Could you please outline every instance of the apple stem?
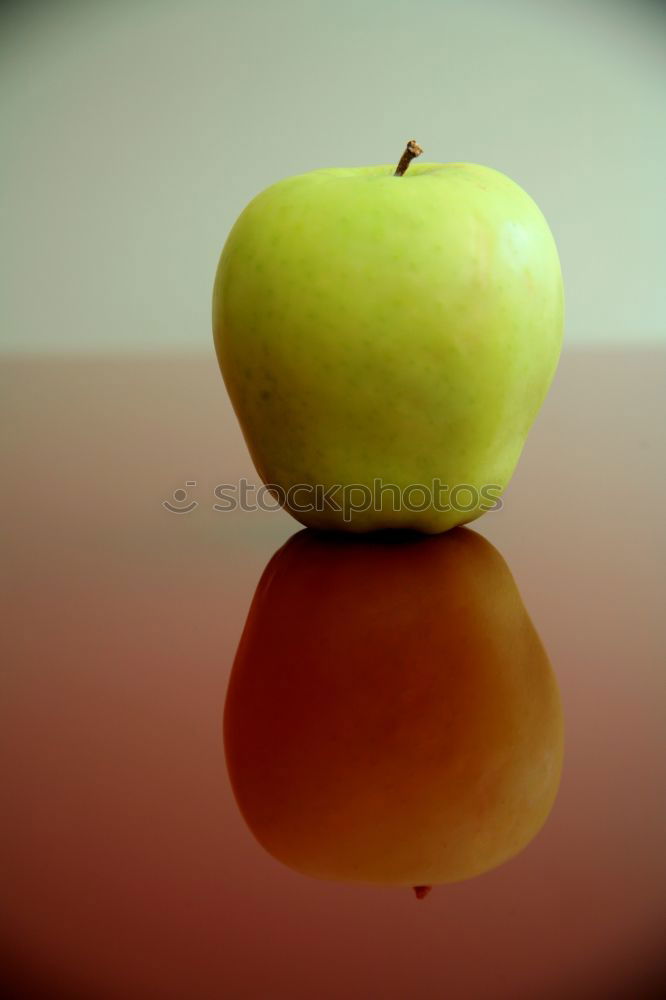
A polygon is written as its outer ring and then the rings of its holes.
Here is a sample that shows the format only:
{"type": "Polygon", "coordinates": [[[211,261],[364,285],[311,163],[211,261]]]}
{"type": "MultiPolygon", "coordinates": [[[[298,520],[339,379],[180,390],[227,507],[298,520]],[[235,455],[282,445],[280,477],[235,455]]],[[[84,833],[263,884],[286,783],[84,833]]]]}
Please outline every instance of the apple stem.
{"type": "Polygon", "coordinates": [[[432,886],[414,886],[413,889],[417,899],[421,900],[427,896],[431,892],[432,886]]]}
{"type": "Polygon", "coordinates": [[[417,144],[416,140],[409,140],[395,171],[394,175],[399,177],[404,175],[409,165],[413,159],[421,155],[423,151],[421,147],[417,144]]]}

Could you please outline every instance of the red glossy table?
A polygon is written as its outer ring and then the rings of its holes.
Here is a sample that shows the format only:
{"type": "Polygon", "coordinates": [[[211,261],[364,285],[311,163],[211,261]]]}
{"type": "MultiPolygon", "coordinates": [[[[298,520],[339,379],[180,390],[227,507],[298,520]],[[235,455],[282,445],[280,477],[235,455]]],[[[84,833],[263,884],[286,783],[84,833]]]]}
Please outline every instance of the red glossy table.
{"type": "Polygon", "coordinates": [[[214,511],[214,486],[255,477],[213,360],[12,360],[3,365],[5,464],[3,480],[4,610],[0,743],[3,774],[1,953],[6,996],[95,1000],[285,1000],[342,998],[488,1000],[639,997],[659,989],[666,889],[666,737],[664,723],[664,354],[619,352],[567,353],[501,509],[474,524],[506,558],[557,673],[565,712],[566,751],[560,795],[545,827],[520,856],[484,876],[435,890],[420,903],[409,892],[318,881],[294,873],[266,855],[244,826],[231,793],[223,753],[221,719],[229,671],[255,586],[269,557],[299,526],[283,513],[214,511]],[[196,508],[173,514],[163,506],[181,488],[196,508]]]}

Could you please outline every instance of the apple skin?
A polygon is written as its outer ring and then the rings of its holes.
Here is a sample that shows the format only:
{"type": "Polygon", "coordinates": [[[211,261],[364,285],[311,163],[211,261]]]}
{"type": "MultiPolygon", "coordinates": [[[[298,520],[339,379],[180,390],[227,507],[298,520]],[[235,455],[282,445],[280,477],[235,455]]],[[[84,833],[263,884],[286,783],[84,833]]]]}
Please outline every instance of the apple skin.
{"type": "Polygon", "coordinates": [[[498,496],[510,480],[530,428],[552,380],[562,346],[563,290],[558,252],[545,218],[531,198],[505,175],[481,165],[413,163],[402,178],[393,176],[394,167],[323,169],[282,180],[258,195],[237,219],[222,253],[214,285],[213,328],[220,369],[261,480],[287,491],[298,484],[364,485],[372,491],[376,478],[404,489],[413,483],[429,487],[435,477],[449,487],[468,483],[478,496],[471,510],[412,510],[387,495],[370,510],[354,511],[354,500],[338,496],[339,510],[302,511],[297,504],[284,504],[301,523],[318,528],[359,532],[397,527],[436,533],[481,516],[483,486],[497,486],[498,496]]]}
{"type": "Polygon", "coordinates": [[[225,705],[224,732],[227,764],[236,800],[252,833],[271,855],[296,871],[316,878],[390,886],[427,886],[467,879],[498,866],[525,848],[545,822],[556,796],[562,764],[562,714],[556,679],[505,562],[491,544],[470,529],[460,528],[434,538],[411,534],[392,544],[379,534],[359,538],[302,531],[273,556],[258,586],[234,662],[225,705]]]}

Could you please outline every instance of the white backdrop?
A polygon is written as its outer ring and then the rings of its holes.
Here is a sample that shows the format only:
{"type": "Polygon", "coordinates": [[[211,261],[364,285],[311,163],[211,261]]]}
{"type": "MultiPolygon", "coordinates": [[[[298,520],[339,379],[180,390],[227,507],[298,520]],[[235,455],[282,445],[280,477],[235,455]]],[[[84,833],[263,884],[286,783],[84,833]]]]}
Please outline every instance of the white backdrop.
{"type": "Polygon", "coordinates": [[[561,250],[567,294],[567,345],[666,341],[666,59],[666,7],[655,2],[599,0],[193,0],[103,0],[93,3],[53,2],[4,5],[0,14],[1,346],[20,352],[210,351],[210,291],[219,252],[233,220],[253,194],[280,177],[321,166],[393,162],[412,135],[425,147],[425,160],[475,160],[505,171],[528,190],[546,213],[561,250]]]}

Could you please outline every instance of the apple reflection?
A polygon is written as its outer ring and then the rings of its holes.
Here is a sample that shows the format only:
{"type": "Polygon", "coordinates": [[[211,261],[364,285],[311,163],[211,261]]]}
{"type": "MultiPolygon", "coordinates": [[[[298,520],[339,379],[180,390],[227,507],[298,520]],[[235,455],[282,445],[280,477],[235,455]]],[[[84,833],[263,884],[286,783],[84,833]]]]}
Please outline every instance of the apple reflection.
{"type": "Polygon", "coordinates": [[[495,548],[479,534],[463,528],[435,537],[339,537],[304,530],[291,538],[271,559],[258,586],[236,656],[227,694],[224,725],[227,765],[238,805],[252,833],[270,854],[293,869],[316,878],[416,888],[421,896],[428,886],[471,878],[498,866],[522,850],[543,826],[556,797],[562,762],[562,714],[556,679],[506,564],[495,548]]]}

